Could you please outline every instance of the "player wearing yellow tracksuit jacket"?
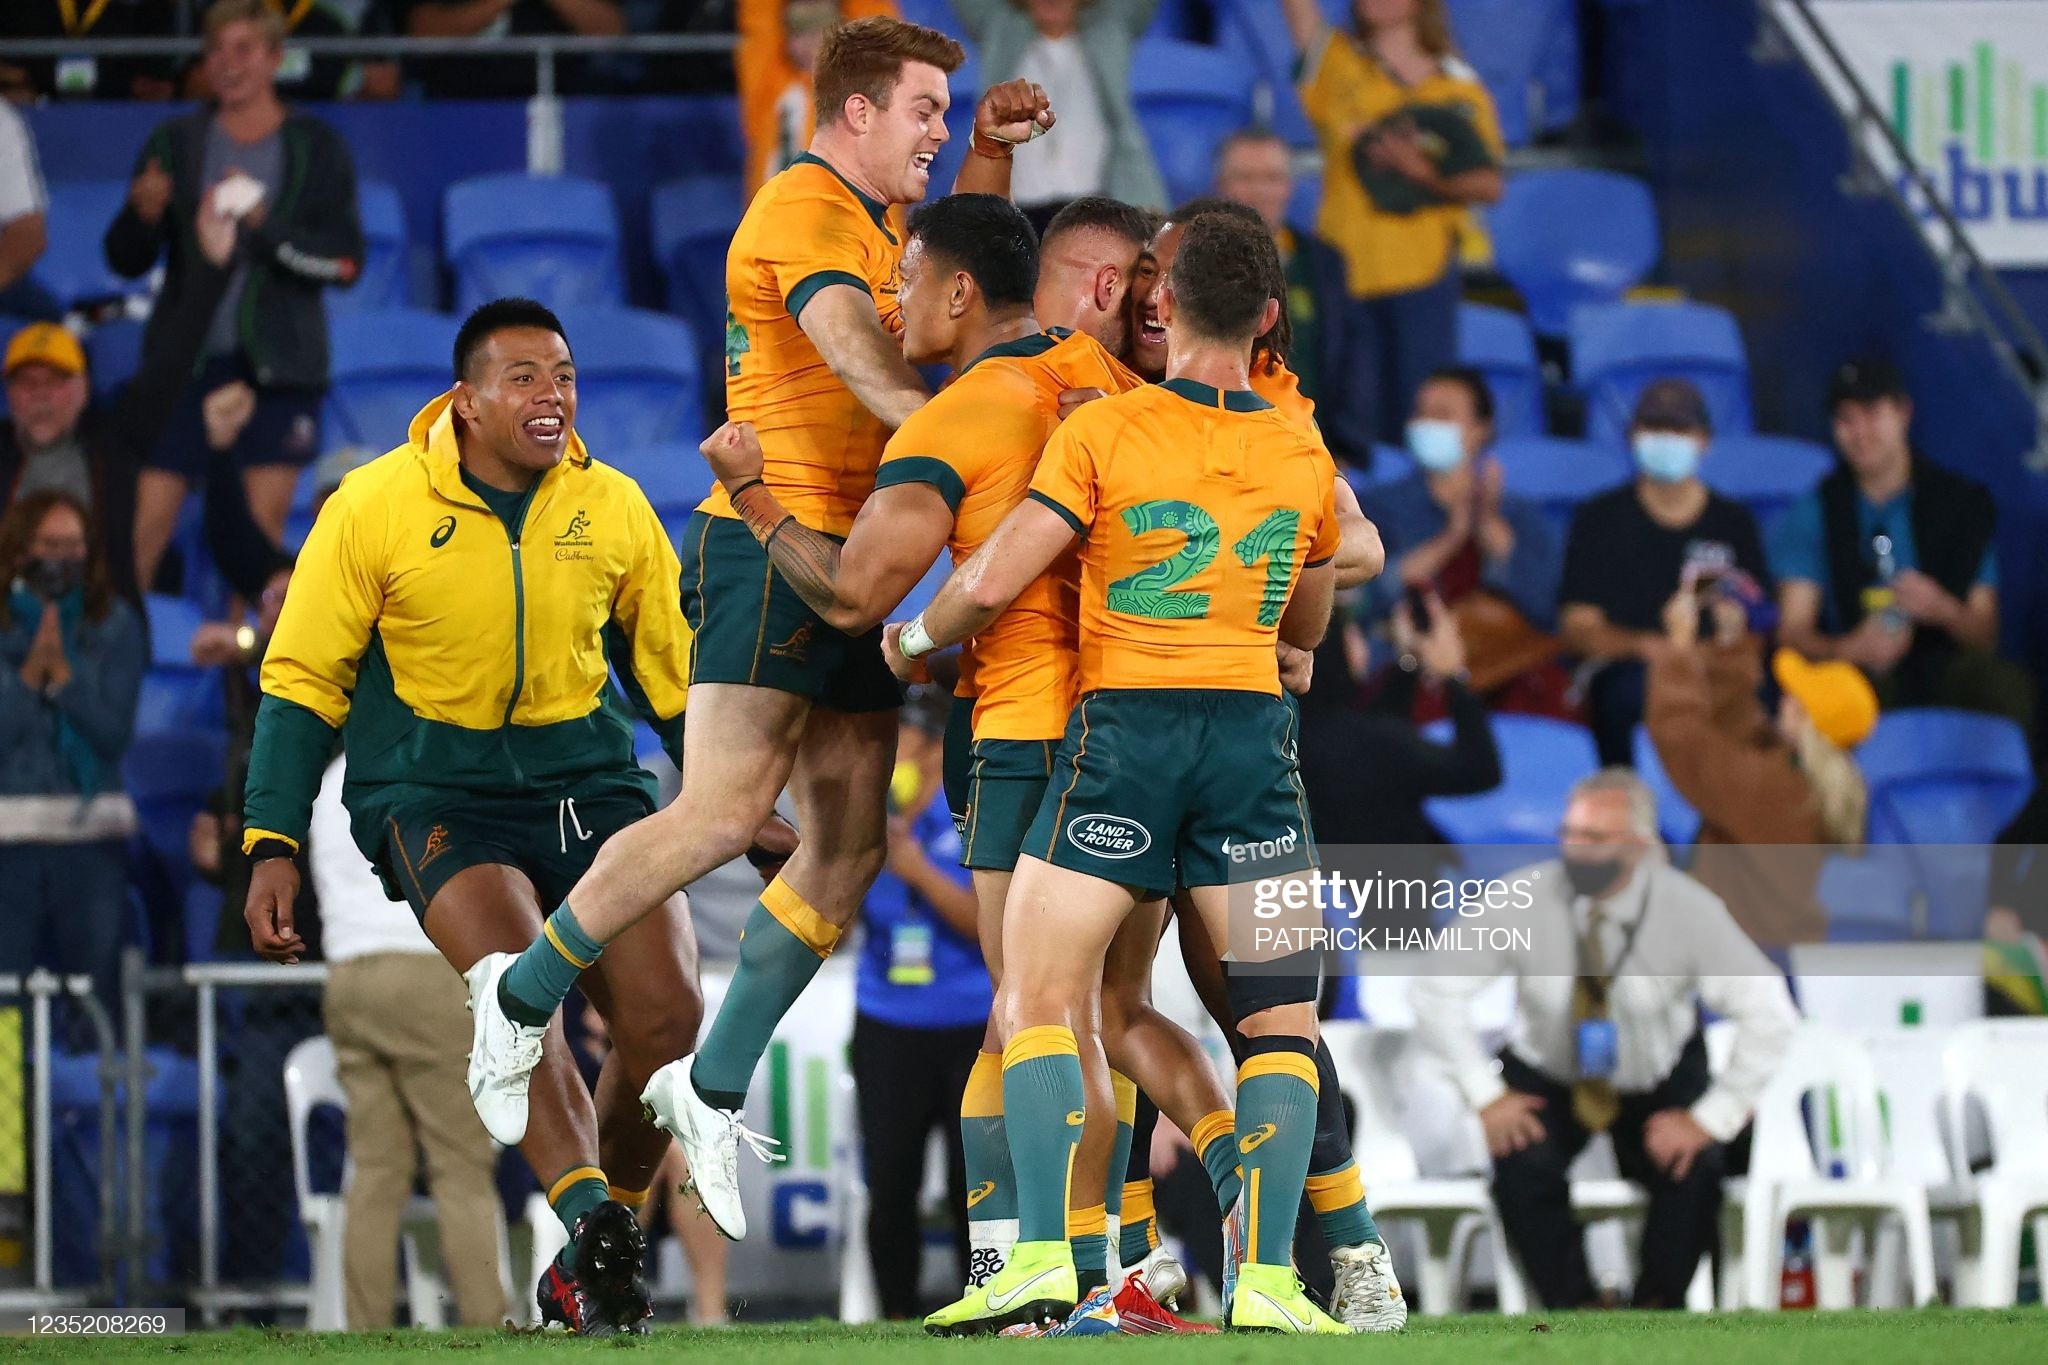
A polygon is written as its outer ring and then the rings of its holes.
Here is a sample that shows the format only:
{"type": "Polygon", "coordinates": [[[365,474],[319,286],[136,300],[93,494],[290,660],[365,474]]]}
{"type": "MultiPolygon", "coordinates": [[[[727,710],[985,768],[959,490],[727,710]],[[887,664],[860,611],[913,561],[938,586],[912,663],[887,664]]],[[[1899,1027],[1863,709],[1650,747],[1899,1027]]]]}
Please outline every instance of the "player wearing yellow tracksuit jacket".
{"type": "MultiPolygon", "coordinates": [[[[680,894],[631,930],[633,949],[604,956],[573,929],[543,925],[541,906],[559,903],[612,834],[654,811],[655,783],[636,763],[630,722],[609,674],[615,669],[679,760],[690,635],[680,610],[678,561],[646,498],[632,480],[594,459],[575,435],[575,365],[558,320],[530,300],[501,300],[476,311],[457,335],[453,388],[414,418],[405,444],[350,475],[322,510],[302,553],[261,672],[262,694],[245,795],[245,848],[256,861],[244,916],[260,954],[289,962],[305,951],[292,919],[298,879],[289,854],[305,836],[312,799],[339,734],[346,756],[343,796],[357,844],[470,986],[471,1005],[494,994],[503,963],[544,934],[562,951],[553,957],[605,1015],[614,1047],[592,1101],[549,1013],[523,1021],[537,1079],[530,1121],[502,1140],[518,1143],[571,1237],[565,1256],[546,1270],[536,1292],[544,1318],[588,1335],[639,1330],[650,1309],[640,1271],[645,1243],[632,1210],[645,1200],[670,1139],[643,1119],[635,1098],[656,1067],[691,1049],[701,1012],[686,903],[680,894]]],[[[472,1099],[492,1077],[471,1060],[472,1099]]]]}
{"type": "Polygon", "coordinates": [[[633,480],[591,458],[571,431],[565,456],[522,498],[466,480],[457,456],[453,415],[445,394],[415,417],[407,443],[349,476],[325,507],[299,558],[292,588],[261,670],[262,700],[248,786],[245,848],[267,837],[298,843],[336,730],[345,736],[348,805],[358,846],[420,913],[453,872],[505,853],[528,871],[547,905],[565,894],[606,834],[653,810],[654,780],[635,762],[631,724],[607,677],[610,656],[642,687],[673,748],[684,707],[689,635],[677,601],[678,560],[650,505],[633,480]]]}

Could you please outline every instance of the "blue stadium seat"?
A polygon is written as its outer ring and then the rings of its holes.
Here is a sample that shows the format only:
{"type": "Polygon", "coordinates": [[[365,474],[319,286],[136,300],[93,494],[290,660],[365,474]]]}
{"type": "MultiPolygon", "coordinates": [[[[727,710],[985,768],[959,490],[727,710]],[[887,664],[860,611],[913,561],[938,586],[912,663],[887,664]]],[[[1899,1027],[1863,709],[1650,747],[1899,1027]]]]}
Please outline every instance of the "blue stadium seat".
{"type": "Polygon", "coordinates": [[[149,292],[147,278],[132,280],[118,275],[107,265],[102,248],[103,234],[122,208],[128,193],[128,183],[119,180],[57,182],[50,185],[46,220],[47,248],[30,273],[31,281],[49,293],[65,309],[149,292]]]}
{"type": "Polygon", "coordinates": [[[219,670],[194,667],[190,653],[192,636],[204,619],[200,608],[190,600],[148,593],[143,600],[152,653],[137,698],[136,735],[156,735],[221,724],[224,711],[224,695],[219,670]]]}
{"type": "Polygon", "coordinates": [[[97,401],[109,401],[140,368],[144,330],[143,321],[126,317],[119,317],[97,324],[85,339],[93,395],[97,401]]]}
{"type": "Polygon", "coordinates": [[[650,194],[650,232],[656,261],[668,284],[670,309],[696,323],[715,314],[722,320],[724,308],[724,264],[731,237],[747,206],[742,178],[736,175],[711,174],[686,177],[656,186],[650,194]]]}
{"type": "Polygon", "coordinates": [[[363,181],[358,184],[358,206],[365,239],[365,257],[361,273],[352,288],[331,290],[324,294],[332,311],[349,311],[406,307],[410,301],[408,229],[401,201],[395,186],[381,181],[363,181]]]}
{"type": "Polygon", "coordinates": [[[1488,212],[1487,221],[1494,243],[1497,266],[1523,296],[1536,331],[1543,336],[1564,336],[1578,306],[1615,301],[1648,276],[1659,256],[1657,211],[1647,187],[1631,177],[1591,169],[1526,170],[1509,176],[1503,199],[1488,212]]]}
{"type": "Polygon", "coordinates": [[[708,375],[720,372],[713,365],[722,363],[726,307],[725,266],[730,240],[746,206],[743,183],[737,175],[699,175],[660,184],[652,191],[650,205],[651,241],[657,264],[666,279],[668,308],[690,324],[698,340],[700,373],[708,375]]]}
{"type": "Polygon", "coordinates": [[[965,29],[946,0],[899,0],[898,13],[903,20],[939,30],[965,42],[965,29]]]}
{"type": "Polygon", "coordinates": [[[1879,843],[1934,844],[1989,844],[2012,821],[2032,793],[2033,775],[2024,732],[2010,719],[1944,708],[1913,708],[1886,713],[1855,755],[1870,790],[1870,839],[1879,843]]]}
{"type": "MultiPolygon", "coordinates": [[[[1598,768],[1597,754],[1590,733],[1581,725],[1545,717],[1504,714],[1490,720],[1502,762],[1503,782],[1496,790],[1474,796],[1431,798],[1424,803],[1427,816],[1451,842],[1464,847],[1464,872],[1474,876],[1496,876],[1547,856],[1554,846],[1571,785],[1598,768]]],[[[1448,720],[1425,726],[1425,735],[1438,742],[1448,742],[1451,732],[1448,720]]]]}
{"type": "Polygon", "coordinates": [[[491,299],[506,296],[532,297],[556,309],[624,303],[618,214],[609,189],[604,183],[572,176],[539,177],[510,173],[474,177],[449,186],[444,203],[444,253],[456,279],[456,312],[464,313],[491,299]]]}
{"type": "Polygon", "coordinates": [[[1313,232],[1318,226],[1322,196],[1323,182],[1320,174],[1303,174],[1296,177],[1287,210],[1287,221],[1293,226],[1313,232]]]}
{"type": "Polygon", "coordinates": [[[1376,443],[1372,448],[1372,462],[1369,470],[1362,470],[1340,462],[1339,467],[1356,492],[1363,498],[1370,489],[1403,480],[1415,473],[1415,462],[1407,452],[1396,446],[1376,443]]]}
{"type": "Polygon", "coordinates": [[[1525,437],[1498,441],[1493,452],[1502,467],[1504,489],[1536,502],[1562,531],[1567,531],[1576,507],[1591,496],[1630,479],[1630,466],[1617,450],[1584,442],[1544,437],[1525,437]]]}
{"type": "Polygon", "coordinates": [[[684,518],[709,494],[716,480],[694,442],[678,441],[645,447],[624,449],[598,457],[634,479],[656,512],[664,521],[677,514],[684,518]]]}
{"type": "Polygon", "coordinates": [[[1870,789],[1869,838],[1873,844],[1906,845],[1927,899],[1927,933],[1936,938],[1976,937],[1989,899],[1990,845],[2025,804],[2033,788],[2033,775],[2025,735],[2010,719],[1939,708],[1915,708],[1887,713],[1855,755],[1870,789]]]}
{"type": "Polygon", "coordinates": [[[592,309],[566,310],[561,316],[575,353],[578,396],[576,422],[578,433],[596,456],[667,442],[703,438],[696,340],[686,322],[642,309],[592,309]]]}
{"type": "Polygon", "coordinates": [[[1485,375],[1496,409],[1496,434],[1500,437],[1536,436],[1544,433],[1543,381],[1533,334],[1525,318],[1508,310],[1486,305],[1462,303],[1458,316],[1457,353],[1459,363],[1476,368],[1485,375]]]}
{"type": "MultiPolygon", "coordinates": [[[[1527,144],[1535,133],[1556,126],[1552,102],[1556,97],[1543,82],[1547,66],[1555,79],[1556,52],[1563,29],[1575,54],[1577,37],[1575,0],[1447,0],[1451,23],[1463,58],[1476,69],[1495,103],[1504,140],[1510,148],[1527,144]]],[[[1570,71],[1576,96],[1576,63],[1570,71]]]]}
{"type": "Polygon", "coordinates": [[[1163,39],[1145,39],[1137,45],[1133,59],[1132,96],[1170,197],[1175,203],[1207,192],[1212,186],[1216,151],[1225,137],[1252,122],[1251,71],[1212,47],[1163,39]]]}
{"type": "Polygon", "coordinates": [[[224,729],[190,729],[137,734],[122,761],[122,781],[136,808],[142,846],[166,868],[170,876],[172,903],[180,906],[190,878],[189,829],[192,820],[223,781],[228,740],[224,729]]]}
{"type": "Polygon", "coordinates": [[[1537,62],[1535,81],[1540,102],[1536,115],[1536,133],[1554,132],[1569,125],[1579,115],[1583,57],[1583,41],[1577,8],[1571,0],[1565,0],[1563,11],[1549,29],[1537,62]]]}
{"type": "Polygon", "coordinates": [[[1746,350],[1733,314],[1713,305],[1689,303],[1615,303],[1584,306],[1574,313],[1569,331],[1574,383],[1585,396],[1587,440],[1619,446],[1624,439],[1636,399],[1647,384],[1661,377],[1682,377],[1696,384],[1706,401],[1716,433],[1745,434],[1754,428],[1746,350]]]}
{"type": "Polygon", "coordinates": [[[1793,438],[1745,433],[1716,434],[1700,469],[1704,481],[1718,493],[1746,504],[1763,525],[1811,490],[1834,468],[1834,456],[1823,446],[1793,438]]]}
{"type": "MultiPolygon", "coordinates": [[[[1280,0],[1215,0],[1214,41],[1219,49],[1252,70],[1258,97],[1271,107],[1260,112],[1262,121],[1292,146],[1314,146],[1317,137],[1298,101],[1295,77],[1296,53],[1280,0]]],[[[1314,224],[1313,200],[1308,215],[1291,219],[1302,226],[1314,224]]]]}
{"type": "Polygon", "coordinates": [[[1906,850],[1873,844],[1858,854],[1833,853],[1825,859],[1815,892],[1828,915],[1827,938],[1832,942],[1883,942],[1909,940],[1915,936],[1914,914],[1915,870],[1906,850]]]}
{"type": "Polygon", "coordinates": [[[450,316],[413,310],[395,309],[339,313],[330,319],[331,385],[327,400],[325,445],[356,444],[384,451],[403,443],[410,420],[426,403],[450,387],[453,345],[459,322],[450,316]]]}
{"type": "Polygon", "coordinates": [[[1633,758],[1636,771],[1655,797],[1660,832],[1667,844],[1679,847],[1691,845],[1698,837],[1701,817],[1679,792],[1664,769],[1656,748],[1645,726],[1637,725],[1633,737],[1633,758]]]}

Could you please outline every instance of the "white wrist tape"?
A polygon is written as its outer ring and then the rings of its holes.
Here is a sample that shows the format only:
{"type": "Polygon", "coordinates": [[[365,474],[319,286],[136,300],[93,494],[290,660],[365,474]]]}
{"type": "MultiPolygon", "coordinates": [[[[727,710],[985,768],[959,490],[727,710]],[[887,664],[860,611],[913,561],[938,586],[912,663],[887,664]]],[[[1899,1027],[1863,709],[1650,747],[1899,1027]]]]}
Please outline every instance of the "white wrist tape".
{"type": "Polygon", "coordinates": [[[920,613],[902,628],[897,641],[899,650],[906,659],[916,659],[930,653],[935,647],[920,613]]]}

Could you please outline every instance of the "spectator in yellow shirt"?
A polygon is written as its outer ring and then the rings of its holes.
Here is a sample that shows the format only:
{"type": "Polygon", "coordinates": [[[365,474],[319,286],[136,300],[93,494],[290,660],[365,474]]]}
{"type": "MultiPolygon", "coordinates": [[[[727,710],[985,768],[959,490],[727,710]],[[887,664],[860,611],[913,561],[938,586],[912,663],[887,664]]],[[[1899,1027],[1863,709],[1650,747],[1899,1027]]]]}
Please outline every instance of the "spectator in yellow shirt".
{"type": "Polygon", "coordinates": [[[1424,378],[1455,360],[1455,323],[1460,287],[1456,244],[1470,204],[1496,202],[1502,191],[1502,142],[1493,105],[1477,74],[1457,57],[1443,0],[1353,0],[1353,30],[1333,29],[1314,0],[1284,0],[1290,29],[1300,53],[1299,92],[1304,111],[1316,130],[1324,155],[1324,189],[1317,230],[1344,256],[1350,293],[1360,302],[1360,331],[1371,360],[1364,375],[1379,439],[1399,444],[1403,423],[1424,378]]]}

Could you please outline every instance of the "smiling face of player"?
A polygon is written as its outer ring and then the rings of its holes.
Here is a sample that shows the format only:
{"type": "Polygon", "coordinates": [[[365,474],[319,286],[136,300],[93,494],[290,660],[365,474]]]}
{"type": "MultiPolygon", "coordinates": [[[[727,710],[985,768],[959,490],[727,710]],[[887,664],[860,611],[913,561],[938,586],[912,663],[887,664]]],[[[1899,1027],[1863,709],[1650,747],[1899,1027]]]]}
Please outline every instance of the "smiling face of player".
{"type": "Polygon", "coordinates": [[[524,488],[557,463],[568,448],[576,410],[575,366],[567,343],[559,334],[541,327],[510,327],[492,333],[470,362],[469,371],[456,386],[454,408],[465,425],[464,461],[478,477],[498,488],[524,488]]]}
{"type": "Polygon", "coordinates": [[[935,65],[907,60],[884,105],[857,94],[847,101],[846,121],[855,135],[854,152],[859,180],[879,197],[890,203],[915,203],[925,198],[929,184],[931,163],[949,136],[944,118],[950,103],[946,74],[935,65]]]}
{"type": "Polygon", "coordinates": [[[949,362],[958,341],[962,311],[962,275],[934,257],[920,237],[912,236],[906,245],[901,261],[901,291],[899,298],[903,323],[902,347],[906,359],[915,366],[949,362]]]}
{"type": "Polygon", "coordinates": [[[1158,283],[1170,268],[1178,249],[1181,233],[1180,224],[1168,223],[1155,238],[1150,251],[1151,271],[1147,271],[1145,261],[1141,260],[1132,293],[1136,302],[1131,340],[1131,368],[1153,383],[1164,377],[1167,363],[1167,334],[1158,309],[1158,283]]]}

